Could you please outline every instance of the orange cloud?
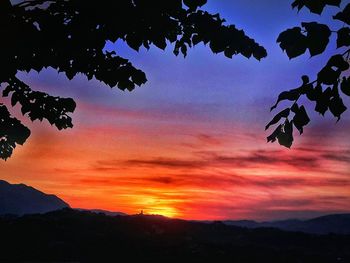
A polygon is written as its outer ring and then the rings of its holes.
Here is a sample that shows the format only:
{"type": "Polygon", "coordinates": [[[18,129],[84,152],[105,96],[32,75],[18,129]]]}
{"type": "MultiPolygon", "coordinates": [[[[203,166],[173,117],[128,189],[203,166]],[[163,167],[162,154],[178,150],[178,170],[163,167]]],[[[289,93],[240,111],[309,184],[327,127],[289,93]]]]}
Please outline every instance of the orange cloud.
{"type": "Polygon", "coordinates": [[[6,162],[0,162],[0,172],[1,178],[9,181],[26,183],[47,192],[59,195],[74,207],[117,210],[129,213],[136,213],[140,211],[190,219],[216,219],[239,218],[265,219],[315,215],[331,212],[349,211],[350,191],[349,165],[350,153],[341,141],[319,146],[305,134],[306,143],[291,150],[265,144],[263,133],[258,137],[241,124],[215,123],[216,129],[212,129],[213,124],[194,118],[194,114],[188,116],[183,114],[187,109],[174,112],[170,109],[164,112],[154,109],[148,111],[123,108],[119,109],[83,104],[78,112],[74,129],[62,132],[56,131],[47,125],[32,125],[33,135],[24,147],[19,147],[12,158],[6,162]]]}

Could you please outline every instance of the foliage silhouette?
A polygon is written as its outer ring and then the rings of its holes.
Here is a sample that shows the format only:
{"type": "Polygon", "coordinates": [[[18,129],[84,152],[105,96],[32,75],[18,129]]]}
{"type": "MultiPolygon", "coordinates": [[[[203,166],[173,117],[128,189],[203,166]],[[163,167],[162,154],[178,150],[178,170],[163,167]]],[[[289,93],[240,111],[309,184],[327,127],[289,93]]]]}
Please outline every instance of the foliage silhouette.
{"type": "MultiPolygon", "coordinates": [[[[293,102],[290,108],[285,109],[276,115],[266,127],[267,130],[271,125],[277,124],[283,119],[271,135],[267,137],[267,142],[274,142],[277,140],[283,146],[290,148],[293,142],[293,125],[302,135],[304,127],[311,121],[304,106],[298,105],[298,100],[303,96],[316,104],[314,110],[324,116],[328,110],[339,122],[341,116],[347,109],[343,102],[341,92],[345,95],[350,96],[350,78],[346,72],[349,68],[350,44],[350,4],[347,4],[343,11],[338,12],[332,19],[344,22],[344,26],[336,31],[332,31],[327,25],[314,22],[300,24],[302,27],[296,27],[288,29],[280,34],[277,41],[290,59],[297,57],[303,54],[308,50],[311,57],[324,53],[329,43],[332,32],[336,34],[336,38],[337,48],[345,48],[345,52],[331,56],[326,65],[318,72],[316,80],[311,81],[307,75],[302,76],[302,83],[300,87],[287,91],[282,92],[278,97],[276,104],[271,109],[271,111],[275,109],[281,101],[288,100],[293,102]],[[289,115],[294,112],[293,118],[289,115]]],[[[342,0],[320,0],[316,1],[308,0],[297,0],[292,3],[292,7],[300,9],[306,7],[313,13],[321,14],[326,5],[340,6],[342,0]]]]}
{"type": "MultiPolygon", "coordinates": [[[[8,0],[2,0],[0,4],[0,33],[7,38],[0,42],[0,58],[4,66],[0,73],[0,85],[6,85],[2,93],[4,97],[11,96],[11,105],[20,104],[22,114],[34,121],[45,119],[60,130],[73,127],[72,120],[69,114],[75,111],[75,102],[69,98],[54,97],[42,92],[33,91],[29,86],[16,77],[17,72],[39,71],[49,67],[64,73],[70,80],[79,73],[86,76],[89,81],[93,78],[103,82],[108,86],[130,91],[146,82],[147,78],[144,72],[134,67],[130,61],[113,52],[103,51],[107,39],[113,42],[120,40],[125,41],[129,47],[137,51],[141,48],[150,49],[153,45],[163,50],[169,45],[173,45],[173,54],[186,56],[189,48],[201,43],[207,44],[213,53],[222,53],[230,59],[235,55],[240,54],[248,58],[253,57],[258,60],[268,56],[265,49],[234,26],[225,24],[225,20],[217,14],[211,14],[199,8],[208,2],[204,0],[170,0],[166,1],[146,0],[128,0],[112,1],[102,0],[97,4],[91,1],[75,0],[34,0],[24,1],[14,5],[8,0]]],[[[271,110],[275,109],[281,101],[288,100],[293,102],[291,107],[278,113],[266,127],[277,124],[277,128],[267,138],[267,142],[277,142],[287,147],[291,147],[293,140],[293,126],[302,134],[305,126],[311,121],[303,105],[298,105],[299,98],[305,95],[308,100],[317,102],[314,110],[324,115],[328,110],[339,120],[347,108],[343,102],[341,93],[350,96],[350,78],[343,73],[349,68],[349,49],[342,53],[332,56],[318,74],[316,80],[310,81],[309,76],[303,76],[301,87],[281,93],[271,110]]],[[[300,27],[288,29],[280,34],[277,41],[290,59],[300,56],[308,50],[311,57],[324,53],[328,45],[332,33],[336,34],[338,48],[350,48],[350,3],[332,18],[343,22],[345,26],[334,32],[327,25],[314,22],[302,23],[300,27]]],[[[31,132],[10,114],[5,105],[0,103],[0,158],[5,159],[9,158],[17,144],[24,144],[31,132]]],[[[314,13],[321,14],[326,6],[340,6],[342,0],[295,0],[291,6],[299,10],[305,7],[314,13]]]]}
{"type": "MultiPolygon", "coordinates": [[[[112,1],[102,0],[97,2],[80,0],[38,0],[24,1],[13,6],[9,0],[2,0],[0,4],[0,34],[7,38],[0,42],[0,57],[3,67],[0,73],[0,83],[9,85],[3,90],[3,96],[11,96],[12,107],[19,102],[23,114],[33,121],[46,119],[60,130],[73,127],[71,116],[67,115],[75,110],[75,104],[72,99],[55,97],[45,93],[33,91],[24,83],[15,76],[17,72],[35,70],[39,72],[43,69],[50,67],[64,73],[70,80],[79,73],[85,75],[90,81],[93,77],[111,87],[132,91],[135,87],[144,84],[147,80],[144,72],[136,68],[126,59],[119,56],[114,52],[108,52],[103,50],[107,40],[113,41],[124,40],[129,47],[138,51],[142,47],[148,49],[154,46],[164,50],[170,43],[174,45],[173,53],[178,56],[181,52],[185,57],[188,49],[200,43],[208,44],[213,53],[223,53],[231,59],[234,55],[240,54],[248,58],[252,56],[259,60],[267,56],[266,50],[252,39],[245,35],[244,31],[236,29],[234,25],[224,25],[225,20],[217,14],[213,15],[199,9],[207,0],[169,0],[165,1],[147,0],[124,0],[112,1]]],[[[30,133],[19,124],[15,134],[5,130],[1,130],[1,138],[0,158],[8,159],[16,145],[24,143],[30,133]]],[[[9,125],[8,110],[2,110],[0,118],[4,126],[9,125]]]]}

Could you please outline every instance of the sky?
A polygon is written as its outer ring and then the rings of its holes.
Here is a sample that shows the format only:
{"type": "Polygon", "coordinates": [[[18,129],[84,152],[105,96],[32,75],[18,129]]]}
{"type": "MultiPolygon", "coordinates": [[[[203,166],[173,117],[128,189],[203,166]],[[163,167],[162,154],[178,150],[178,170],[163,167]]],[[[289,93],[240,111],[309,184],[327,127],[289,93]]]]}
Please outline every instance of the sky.
{"type": "MultiPolygon", "coordinates": [[[[268,57],[259,62],[239,56],[229,59],[220,54],[214,55],[207,46],[199,45],[191,50],[186,58],[173,56],[171,46],[164,51],[153,47],[148,51],[144,49],[138,53],[130,49],[123,42],[106,43],[106,50],[115,50],[147,74],[148,82],[130,93],[110,88],[95,80],[89,81],[83,76],[77,76],[72,81],[50,69],[40,72],[21,73],[17,75],[35,90],[45,91],[53,95],[75,98],[77,109],[73,115],[74,129],[58,131],[46,122],[31,122],[22,118],[17,107],[10,111],[32,130],[32,134],[24,146],[17,147],[12,157],[6,161],[0,161],[0,179],[15,183],[24,183],[45,192],[57,195],[76,208],[97,208],[134,214],[142,210],[146,213],[188,219],[241,219],[272,220],[290,218],[308,218],[331,213],[350,212],[350,111],[346,112],[339,123],[327,113],[324,118],[312,112],[315,105],[305,102],[313,123],[306,127],[303,135],[294,134],[295,140],[292,149],[266,143],[266,137],[270,133],[264,131],[265,124],[274,116],[269,110],[280,92],[300,86],[300,76],[308,74],[312,79],[335,51],[335,44],[332,40],[326,54],[312,58],[307,54],[290,61],[276,43],[278,34],[288,28],[310,21],[329,22],[330,17],[337,12],[339,8],[330,8],[321,16],[309,14],[305,9],[299,12],[290,8],[290,1],[261,0],[210,0],[204,8],[212,13],[219,13],[226,19],[228,24],[235,24],[267,49],[268,57]]],[[[342,25],[332,22],[330,26],[336,28],[342,25]]],[[[344,98],[346,104],[350,106],[350,98],[344,98]]],[[[281,104],[280,109],[289,104],[281,104]]]]}

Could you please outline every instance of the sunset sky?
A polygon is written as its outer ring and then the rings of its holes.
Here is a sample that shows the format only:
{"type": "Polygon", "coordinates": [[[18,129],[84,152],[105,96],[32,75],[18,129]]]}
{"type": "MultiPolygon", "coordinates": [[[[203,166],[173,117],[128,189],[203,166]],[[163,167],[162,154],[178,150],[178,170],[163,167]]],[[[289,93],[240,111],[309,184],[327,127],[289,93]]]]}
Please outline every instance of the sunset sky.
{"type": "MultiPolygon", "coordinates": [[[[296,133],[292,149],[266,143],[266,136],[272,131],[265,132],[264,127],[274,115],[268,111],[281,91],[291,89],[300,85],[300,76],[307,74],[313,79],[335,49],[334,40],[330,45],[327,54],[311,58],[306,54],[290,61],[276,43],[276,38],[281,31],[307,21],[327,22],[338,9],[330,7],[322,16],[312,15],[305,9],[298,13],[290,7],[291,1],[270,0],[266,1],[256,0],[210,0],[204,8],[212,13],[219,13],[226,19],[228,24],[235,24],[267,49],[269,56],[260,62],[240,56],[229,59],[220,54],[214,56],[209,48],[200,45],[191,50],[186,58],[173,56],[171,46],[165,52],[155,47],[137,53],[120,42],[106,44],[106,49],[114,50],[147,73],[148,83],[130,93],[110,88],[95,80],[89,81],[81,75],[70,81],[63,75],[49,69],[40,73],[20,74],[21,78],[34,89],[65,97],[73,97],[77,103],[77,109],[73,115],[74,129],[58,131],[46,122],[31,122],[21,117],[33,133],[24,146],[17,147],[12,157],[6,161],[0,161],[0,179],[15,183],[24,183],[45,192],[58,195],[73,207],[105,209],[133,214],[143,210],[147,213],[189,219],[246,219],[267,220],[289,218],[306,218],[331,213],[350,212],[350,110],[346,111],[339,123],[327,113],[325,118],[313,112],[314,104],[306,104],[312,120],[301,137],[296,133]]],[[[19,108],[10,109],[15,116],[20,117],[19,108]]],[[[346,97],[345,104],[350,106],[350,98],[346,97]]],[[[335,23],[330,25],[336,28],[340,25],[335,23]]],[[[280,109],[290,104],[281,104],[280,109]]]]}

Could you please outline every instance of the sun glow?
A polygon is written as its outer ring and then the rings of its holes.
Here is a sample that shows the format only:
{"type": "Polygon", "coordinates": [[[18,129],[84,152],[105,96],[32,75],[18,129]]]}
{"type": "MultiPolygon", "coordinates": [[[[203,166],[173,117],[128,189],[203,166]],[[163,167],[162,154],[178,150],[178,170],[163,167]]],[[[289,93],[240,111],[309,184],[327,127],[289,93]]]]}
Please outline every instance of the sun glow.
{"type": "Polygon", "coordinates": [[[157,215],[161,215],[167,217],[173,218],[177,216],[178,214],[175,208],[171,207],[161,206],[157,207],[153,207],[149,209],[145,210],[146,214],[157,215]]]}
{"type": "MultiPolygon", "coordinates": [[[[134,200],[135,204],[136,205],[140,207],[141,210],[142,208],[143,213],[151,215],[161,215],[167,217],[175,217],[179,215],[179,214],[176,208],[172,205],[171,201],[161,198],[154,196],[145,195],[141,195],[139,196],[135,196],[137,200],[134,200]]],[[[155,190],[155,189],[152,190],[155,192],[159,191],[159,189],[155,190]]]]}

